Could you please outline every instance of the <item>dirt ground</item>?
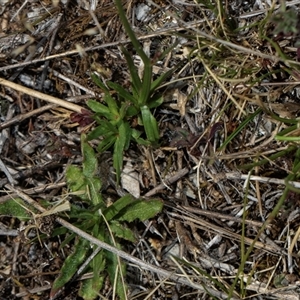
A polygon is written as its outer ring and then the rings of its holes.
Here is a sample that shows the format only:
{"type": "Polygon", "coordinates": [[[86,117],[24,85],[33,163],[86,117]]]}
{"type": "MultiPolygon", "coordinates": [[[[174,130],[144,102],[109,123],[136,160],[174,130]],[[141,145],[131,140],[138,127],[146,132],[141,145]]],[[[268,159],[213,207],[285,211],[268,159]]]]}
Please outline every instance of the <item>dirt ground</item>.
{"type": "MultiPolygon", "coordinates": [[[[136,36],[153,63],[153,79],[170,70],[174,70],[167,83],[160,88],[164,103],[154,109],[153,113],[159,125],[160,141],[158,146],[150,147],[132,142],[123,155],[124,162],[121,185],[117,185],[113,167],[113,148],[97,155],[103,196],[109,204],[128,192],[137,198],[160,199],[164,205],[162,212],[147,222],[134,222],[128,225],[137,237],[136,242],[121,242],[122,249],[133,258],[127,266],[128,299],[300,299],[299,276],[299,247],[300,223],[298,121],[300,109],[299,88],[300,80],[299,1],[225,0],[189,1],[130,0],[122,2],[136,36]],[[142,268],[134,257],[146,263],[142,268]],[[166,270],[166,277],[158,270],[166,270]]],[[[111,81],[129,89],[131,83],[130,71],[120,46],[129,50],[138,70],[142,72],[143,64],[127,36],[113,1],[101,0],[54,1],[46,0],[0,0],[0,206],[0,299],[50,299],[50,290],[66,259],[74,250],[74,242],[64,243],[70,233],[57,222],[56,216],[71,222],[68,210],[53,211],[41,218],[38,211],[31,211],[24,218],[24,208],[3,206],[7,202],[20,197],[26,202],[27,196],[43,207],[45,202],[55,205],[85,206],[69,190],[65,176],[66,168],[71,165],[82,166],[81,134],[90,132],[95,126],[88,113],[87,101],[92,98],[102,103],[103,92],[90,77],[95,73],[104,81],[111,81]]],[[[83,272],[67,284],[53,299],[83,299],[77,294],[82,282],[93,275],[83,272]]],[[[97,299],[118,299],[108,277],[104,274],[104,284],[97,299]]],[[[96,150],[98,142],[97,138],[89,143],[96,150]]],[[[130,120],[130,125],[135,128],[137,120],[130,120]]]]}

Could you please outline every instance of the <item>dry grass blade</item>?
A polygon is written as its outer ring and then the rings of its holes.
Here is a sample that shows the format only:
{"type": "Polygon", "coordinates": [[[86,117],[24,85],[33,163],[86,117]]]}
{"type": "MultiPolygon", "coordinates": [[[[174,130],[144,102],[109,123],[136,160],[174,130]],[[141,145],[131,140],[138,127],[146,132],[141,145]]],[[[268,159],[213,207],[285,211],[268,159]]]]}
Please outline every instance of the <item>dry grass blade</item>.
{"type": "Polygon", "coordinates": [[[71,110],[79,113],[82,112],[82,107],[80,106],[66,101],[37,91],[15,83],[4,79],[0,77],[0,85],[11,88],[15,90],[26,94],[37,98],[51,103],[71,110]]]}

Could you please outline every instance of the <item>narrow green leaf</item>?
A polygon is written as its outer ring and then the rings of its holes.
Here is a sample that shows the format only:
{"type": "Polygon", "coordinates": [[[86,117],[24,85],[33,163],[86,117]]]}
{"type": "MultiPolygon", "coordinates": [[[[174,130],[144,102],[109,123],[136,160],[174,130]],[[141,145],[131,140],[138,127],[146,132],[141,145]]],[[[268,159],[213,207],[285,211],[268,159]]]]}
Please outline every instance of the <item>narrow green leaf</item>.
{"type": "Polygon", "coordinates": [[[102,197],[100,192],[101,188],[101,181],[99,177],[87,177],[86,179],[88,191],[88,195],[90,200],[94,205],[98,205],[98,204],[103,202],[102,197]]]}
{"type": "Polygon", "coordinates": [[[135,35],[127,19],[125,11],[124,11],[122,2],[119,0],[115,0],[115,2],[119,15],[120,18],[124,26],[125,30],[129,37],[137,53],[138,53],[145,64],[146,66],[147,60],[149,60],[149,59],[143,50],[142,46],[141,45],[135,35]]]}
{"type": "MultiPolygon", "coordinates": [[[[293,170],[295,166],[299,164],[300,160],[300,149],[298,148],[294,156],[293,168],[293,170]]],[[[297,177],[298,180],[300,174],[298,174],[297,177]]]]}
{"type": "Polygon", "coordinates": [[[86,136],[82,134],[81,139],[81,145],[83,157],[82,170],[75,166],[68,166],[66,173],[66,177],[68,184],[69,188],[74,192],[79,192],[78,197],[85,201],[92,201],[95,205],[102,202],[101,194],[99,192],[101,188],[101,183],[100,179],[96,174],[98,171],[98,162],[93,149],[86,141],[86,136]]]}
{"type": "MultiPolygon", "coordinates": [[[[119,297],[119,299],[123,300],[127,299],[126,294],[128,287],[123,284],[120,274],[121,273],[123,278],[125,278],[126,272],[126,267],[125,263],[121,260],[120,259],[119,261],[117,256],[111,252],[106,251],[107,265],[107,271],[109,275],[110,281],[112,286],[116,286],[116,290],[117,294],[119,297]],[[116,272],[118,272],[118,276],[116,276],[116,272]],[[120,260],[120,265],[119,263],[120,260]]],[[[115,245],[118,249],[122,249],[119,243],[115,243],[117,244],[115,245]]],[[[113,244],[112,240],[108,243],[113,244]]]]}
{"type": "Polygon", "coordinates": [[[141,136],[142,132],[138,130],[134,129],[132,129],[132,137],[135,139],[137,139],[141,136]]]}
{"type": "Polygon", "coordinates": [[[116,139],[114,146],[113,161],[113,165],[116,171],[117,178],[117,182],[119,185],[120,176],[123,165],[123,151],[129,146],[131,134],[131,130],[128,123],[122,122],[119,127],[119,133],[116,139]]]}
{"type": "MultiPolygon", "coordinates": [[[[128,68],[129,68],[132,82],[132,87],[137,95],[139,95],[139,93],[142,87],[142,83],[137,71],[137,69],[131,56],[127,50],[123,47],[121,48],[127,62],[128,68]]],[[[137,103],[136,104],[137,106],[137,103]]]]}
{"type": "Polygon", "coordinates": [[[133,96],[132,94],[131,94],[127,91],[120,85],[116,83],[111,82],[107,82],[107,83],[109,87],[117,92],[119,96],[126,100],[128,100],[135,104],[137,103],[137,101],[133,96]]]}
{"type": "Polygon", "coordinates": [[[131,129],[128,123],[126,122],[122,122],[119,127],[119,134],[120,144],[122,145],[123,149],[127,149],[129,145],[131,134],[131,129]]]}
{"type": "Polygon", "coordinates": [[[151,110],[151,108],[155,108],[159,106],[163,103],[163,97],[160,95],[158,94],[152,97],[151,98],[148,102],[148,105],[147,105],[151,110]]]}
{"type": "Polygon", "coordinates": [[[76,238],[76,235],[73,233],[70,234],[70,235],[66,237],[62,243],[61,243],[59,247],[61,248],[59,249],[61,249],[67,245],[68,245],[70,244],[72,240],[76,238]]]}
{"type": "Polygon", "coordinates": [[[142,138],[139,138],[135,139],[136,143],[140,144],[138,145],[150,146],[151,144],[151,142],[146,140],[142,138]]]}
{"type": "Polygon", "coordinates": [[[132,134],[132,129],[131,129],[129,124],[127,123],[125,123],[126,127],[125,125],[125,134],[124,145],[124,149],[127,150],[129,148],[132,134]]]}
{"type": "Polygon", "coordinates": [[[107,121],[102,121],[93,131],[88,134],[87,140],[91,140],[96,139],[102,136],[109,136],[113,134],[117,134],[118,132],[118,128],[107,121]]]}
{"type": "Polygon", "coordinates": [[[111,113],[108,107],[102,104],[97,101],[93,100],[88,100],[87,103],[88,106],[91,110],[104,116],[107,118],[111,115],[111,113]]]}
{"type": "Polygon", "coordinates": [[[117,184],[119,184],[120,180],[121,172],[123,164],[123,151],[124,149],[121,144],[119,138],[117,138],[114,145],[113,162],[114,169],[116,170],[117,184]]]}
{"type": "Polygon", "coordinates": [[[141,133],[140,131],[133,129],[132,132],[132,137],[138,144],[147,146],[151,145],[151,142],[150,141],[146,141],[146,140],[140,137],[141,133]]]}
{"type": "Polygon", "coordinates": [[[139,102],[139,106],[142,106],[147,104],[149,99],[151,95],[150,91],[151,87],[152,79],[152,65],[150,59],[148,58],[149,59],[145,62],[144,63],[144,70],[142,84],[142,88],[140,93],[139,102]]]}
{"type": "Polygon", "coordinates": [[[99,297],[99,293],[103,285],[104,279],[104,274],[102,274],[105,268],[105,261],[104,256],[102,251],[100,251],[95,257],[90,264],[92,264],[92,266],[89,270],[93,273],[93,277],[89,279],[84,280],[81,286],[78,294],[81,297],[85,300],[93,300],[99,297]]]}
{"type": "Polygon", "coordinates": [[[76,195],[81,199],[85,201],[91,201],[91,199],[94,204],[96,204],[102,201],[101,195],[99,192],[101,188],[101,183],[100,178],[92,176],[93,177],[85,176],[83,175],[83,171],[78,168],[78,167],[70,165],[67,169],[66,173],[66,177],[68,185],[72,192],[82,192],[76,195]]]}
{"type": "Polygon", "coordinates": [[[101,80],[97,75],[93,73],[91,76],[92,79],[95,84],[99,86],[97,87],[100,87],[104,92],[108,92],[108,89],[107,88],[101,80]]]}
{"type": "Polygon", "coordinates": [[[249,124],[249,122],[255,118],[258,114],[262,112],[262,109],[258,109],[255,113],[252,114],[243,121],[238,127],[224,142],[220,147],[218,150],[221,150],[225,148],[236,135],[238,135],[239,131],[240,133],[242,129],[249,124]]]}
{"type": "Polygon", "coordinates": [[[109,223],[110,229],[116,237],[120,238],[133,242],[137,241],[136,240],[135,236],[131,229],[125,227],[124,225],[117,221],[112,221],[109,223]]]}
{"type": "Polygon", "coordinates": [[[83,220],[90,220],[94,218],[94,215],[96,215],[95,220],[97,216],[93,210],[88,210],[84,209],[78,210],[80,209],[72,209],[71,213],[68,214],[69,217],[75,219],[82,221],[83,220]]]}
{"type": "Polygon", "coordinates": [[[130,107],[129,105],[126,111],[126,116],[129,117],[133,117],[137,116],[140,112],[140,109],[135,106],[131,105],[130,107]]]}
{"type": "Polygon", "coordinates": [[[245,164],[238,167],[239,169],[243,169],[250,170],[258,166],[262,166],[263,165],[268,164],[273,161],[274,161],[279,158],[284,156],[291,152],[295,151],[298,148],[295,146],[289,146],[287,149],[279,151],[271,155],[266,158],[249,164],[245,164]]]}
{"type": "MultiPolygon", "coordinates": [[[[177,70],[183,65],[181,64],[177,65],[177,66],[162,74],[155,80],[151,83],[151,87],[149,92],[150,94],[151,95],[160,88],[160,86],[170,78],[175,72],[177,70]]],[[[175,42],[175,43],[165,50],[158,59],[160,60],[164,57],[176,47],[179,42],[175,42]]],[[[151,108],[155,107],[153,106],[147,102],[148,106],[151,108]]]]}
{"type": "MultiPolygon", "coordinates": [[[[169,47],[163,51],[157,59],[158,60],[163,60],[163,58],[173,50],[177,47],[176,46],[181,42],[178,40],[176,42],[169,47]]],[[[175,71],[174,69],[173,72],[175,71]]]]}
{"type": "Polygon", "coordinates": [[[130,107],[130,102],[125,101],[127,102],[122,103],[122,105],[121,105],[119,113],[120,113],[120,119],[122,120],[126,117],[128,108],[130,107]]]}
{"type": "MultiPolygon", "coordinates": [[[[82,284],[78,293],[78,295],[84,299],[85,300],[93,300],[97,298],[98,298],[99,293],[102,288],[104,280],[104,275],[96,275],[92,277],[94,278],[84,280],[82,283],[82,284]]],[[[97,273],[92,273],[95,274],[97,273]]]]}
{"type": "Polygon", "coordinates": [[[297,129],[298,127],[298,125],[294,125],[290,126],[286,128],[277,134],[277,136],[281,136],[282,137],[289,134],[293,131],[297,129]]]}
{"type": "Polygon", "coordinates": [[[81,140],[83,159],[83,164],[82,162],[83,170],[83,175],[87,177],[93,177],[96,172],[98,168],[98,162],[95,154],[93,149],[86,141],[86,136],[84,135],[81,136],[81,140]]]}
{"type": "Polygon", "coordinates": [[[79,267],[83,262],[85,258],[89,246],[89,242],[82,238],[80,238],[75,246],[74,252],[67,257],[60,271],[60,275],[56,279],[53,284],[50,294],[51,299],[58,291],[61,288],[68,282],[71,280],[71,279],[75,274],[79,267]]]}
{"type": "Polygon", "coordinates": [[[78,166],[71,165],[67,167],[66,172],[66,177],[68,185],[72,192],[76,192],[82,190],[86,191],[85,190],[85,179],[83,175],[82,170],[77,167],[78,166]]]}
{"type": "Polygon", "coordinates": [[[113,133],[110,134],[104,138],[98,146],[97,148],[100,153],[101,153],[109,149],[115,142],[117,138],[117,135],[113,133]]]}
{"type": "Polygon", "coordinates": [[[153,142],[157,142],[159,138],[159,133],[158,126],[156,120],[150,111],[151,110],[147,107],[149,106],[143,106],[142,108],[141,106],[142,120],[145,130],[148,140],[153,143],[153,142]]]}
{"type": "Polygon", "coordinates": [[[280,132],[275,136],[275,139],[281,141],[287,141],[298,142],[300,139],[300,137],[299,136],[295,136],[293,135],[293,131],[297,132],[298,128],[298,125],[293,125],[286,128],[280,132]]]}
{"type": "Polygon", "coordinates": [[[107,104],[110,112],[110,116],[109,119],[113,121],[119,116],[119,107],[118,107],[116,99],[113,98],[110,94],[106,94],[104,97],[104,100],[107,104]]]}
{"type": "Polygon", "coordinates": [[[127,206],[131,204],[136,200],[132,195],[128,194],[119,199],[103,211],[103,215],[104,215],[107,221],[109,221],[113,219],[119,212],[127,206]]]}
{"type": "Polygon", "coordinates": [[[7,201],[3,203],[1,203],[0,208],[0,215],[3,216],[7,216],[11,217],[12,216],[17,218],[21,221],[26,221],[30,219],[30,214],[28,210],[26,210],[27,205],[24,202],[24,201],[19,198],[15,198],[7,201]]]}
{"type": "Polygon", "coordinates": [[[162,84],[163,83],[174,74],[174,71],[178,68],[176,67],[177,68],[172,68],[172,69],[160,75],[157,79],[152,82],[150,90],[150,94],[151,94],[157,90],[162,84]]]}
{"type": "Polygon", "coordinates": [[[300,141],[300,137],[298,136],[281,136],[277,135],[276,137],[275,135],[275,140],[289,142],[298,142],[300,141]]]}
{"type": "Polygon", "coordinates": [[[144,221],[154,217],[154,216],[162,210],[163,206],[163,201],[154,199],[149,201],[142,200],[136,201],[131,205],[124,210],[123,209],[123,214],[120,216],[119,221],[126,221],[131,222],[137,219],[144,221]]]}
{"type": "Polygon", "coordinates": [[[119,0],[115,0],[115,2],[119,15],[120,18],[124,26],[125,30],[129,37],[136,51],[141,58],[144,64],[144,71],[142,83],[142,86],[139,99],[139,105],[145,105],[150,96],[150,90],[152,78],[152,66],[151,61],[144,51],[138,40],[135,35],[127,19],[126,14],[123,8],[122,2],[119,0]]]}

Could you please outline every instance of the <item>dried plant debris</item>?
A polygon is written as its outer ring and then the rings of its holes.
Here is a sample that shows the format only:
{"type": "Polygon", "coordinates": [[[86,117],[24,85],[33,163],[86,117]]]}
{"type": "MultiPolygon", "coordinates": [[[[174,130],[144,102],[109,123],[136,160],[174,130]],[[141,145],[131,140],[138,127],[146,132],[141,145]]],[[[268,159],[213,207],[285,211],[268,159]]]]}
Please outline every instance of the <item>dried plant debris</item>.
{"type": "Polygon", "coordinates": [[[299,124],[300,32],[299,19],[300,1],[220,0],[194,1],[122,1],[127,18],[140,46],[136,47],[118,11],[117,1],[70,1],[0,0],[0,235],[0,299],[7,299],[95,299],[112,299],[117,294],[120,299],[299,299],[299,238],[300,234],[299,189],[299,124]],[[130,263],[117,259],[108,251],[104,252],[61,225],[56,218],[62,218],[94,237],[101,237],[118,251],[124,250],[130,263]],[[78,257],[72,277],[63,288],[55,289],[69,258],[78,257]],[[93,286],[101,287],[88,298],[84,292],[85,284],[97,276],[93,286]],[[112,266],[116,268],[115,277],[120,284],[112,284],[112,266]],[[108,268],[94,267],[103,258],[108,268]],[[154,216],[149,220],[143,220],[142,214],[154,216]],[[149,203],[153,203],[155,212],[149,212],[149,203]],[[101,219],[101,228],[92,223],[101,219]]]}

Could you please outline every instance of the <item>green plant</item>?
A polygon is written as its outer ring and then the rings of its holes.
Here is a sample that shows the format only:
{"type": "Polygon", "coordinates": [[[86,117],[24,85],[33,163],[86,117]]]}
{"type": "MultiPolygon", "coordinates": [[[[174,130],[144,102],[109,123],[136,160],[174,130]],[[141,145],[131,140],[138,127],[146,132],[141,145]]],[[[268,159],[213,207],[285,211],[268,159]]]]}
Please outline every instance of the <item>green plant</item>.
{"type": "Polygon", "coordinates": [[[226,139],[220,147],[219,150],[221,150],[225,148],[234,138],[237,135],[243,130],[245,126],[249,125],[249,122],[253,120],[253,119],[263,110],[259,109],[257,111],[252,114],[251,114],[242,122],[241,123],[235,131],[228,137],[226,139]]]}
{"type": "Polygon", "coordinates": [[[284,35],[297,34],[298,32],[297,26],[298,20],[297,11],[293,8],[291,8],[287,10],[285,6],[283,0],[283,5],[281,5],[281,8],[278,13],[277,13],[270,19],[274,22],[275,26],[273,33],[278,34],[282,33],[284,35]]]}
{"type": "MultiPolygon", "coordinates": [[[[299,27],[298,14],[297,10],[293,7],[289,7],[288,10],[285,3],[285,1],[281,1],[281,5],[279,10],[278,12],[271,16],[270,20],[274,25],[273,34],[279,36],[280,38],[287,37],[291,37],[293,38],[295,43],[294,42],[295,47],[299,47],[300,46],[299,35],[299,27]]],[[[277,52],[280,52],[278,47],[276,47],[277,52]]],[[[272,42],[273,46],[277,46],[277,45],[273,43],[272,42]]]]}
{"type": "MultiPolygon", "coordinates": [[[[86,103],[94,113],[94,118],[99,125],[87,136],[89,140],[95,139],[99,137],[103,138],[98,147],[98,151],[102,152],[113,146],[113,165],[116,171],[117,178],[117,182],[119,182],[123,161],[123,151],[128,149],[131,139],[139,144],[157,146],[159,141],[159,131],[157,121],[151,110],[157,107],[163,103],[163,97],[159,90],[162,84],[170,77],[174,70],[170,70],[153,80],[152,75],[152,64],[151,59],[147,56],[134,34],[130,26],[120,1],[116,0],[115,2],[118,9],[120,18],[129,37],[137,53],[143,61],[144,67],[142,78],[139,77],[137,68],[129,52],[122,46],[122,50],[126,59],[131,78],[131,88],[129,90],[116,83],[109,81],[103,83],[98,76],[92,75],[93,80],[105,93],[104,99],[104,104],[94,100],[90,100],[86,103]],[[143,130],[139,130],[131,125],[134,123],[143,130]],[[146,139],[142,138],[143,131],[146,133],[146,139]],[[111,96],[114,92],[117,96],[111,96]]],[[[163,56],[175,46],[172,46],[161,55],[163,56]]]]}
{"type": "MultiPolygon", "coordinates": [[[[68,167],[66,174],[68,185],[72,192],[76,194],[79,198],[87,204],[87,208],[78,207],[73,205],[70,212],[69,217],[73,222],[73,224],[97,238],[118,248],[121,248],[120,239],[135,241],[135,237],[130,228],[126,227],[126,223],[131,222],[138,219],[143,221],[153,217],[162,210],[162,202],[159,200],[154,200],[146,201],[142,199],[136,199],[129,194],[119,199],[111,205],[107,206],[100,193],[101,184],[100,180],[97,176],[98,165],[96,156],[92,148],[86,141],[86,136],[82,134],[82,143],[83,163],[82,168],[72,165],[68,167]]],[[[75,240],[73,252],[68,257],[62,266],[60,275],[55,281],[52,288],[51,296],[55,295],[58,291],[72,279],[89,254],[94,251],[94,256],[86,266],[85,271],[93,273],[92,278],[84,280],[79,291],[79,295],[85,300],[95,299],[101,289],[105,276],[108,275],[113,286],[116,286],[116,292],[121,299],[125,299],[126,291],[126,285],[124,285],[125,268],[125,264],[118,259],[115,255],[102,249],[98,252],[96,245],[91,247],[87,241],[81,237],[76,237],[73,233],[63,241],[62,246],[75,240]]]]}
{"type": "MultiPolygon", "coordinates": [[[[98,171],[98,163],[95,153],[93,149],[86,140],[86,136],[82,134],[81,141],[83,160],[82,168],[72,165],[67,168],[66,175],[66,180],[71,191],[81,202],[85,203],[85,208],[74,205],[71,205],[71,210],[67,215],[72,224],[99,239],[117,248],[121,249],[121,240],[135,242],[135,235],[127,224],[136,220],[144,221],[153,217],[160,212],[163,206],[162,201],[155,199],[151,200],[137,199],[128,194],[120,198],[109,206],[105,203],[100,192],[101,186],[101,182],[97,175],[98,171]]],[[[74,241],[73,250],[65,260],[58,276],[54,282],[50,294],[51,299],[67,284],[84,271],[93,273],[93,277],[82,281],[79,294],[84,300],[92,300],[96,298],[102,287],[105,277],[108,275],[112,285],[116,287],[116,293],[120,299],[126,299],[126,285],[124,282],[124,278],[126,270],[125,265],[116,255],[105,250],[97,248],[95,245],[91,246],[89,242],[83,238],[72,233],[69,236],[66,228],[62,227],[54,229],[50,236],[66,236],[61,244],[61,248],[74,241]],[[77,270],[82,269],[80,273],[77,270]]],[[[14,198],[4,203],[0,206],[0,215],[5,216],[13,216],[22,221],[26,221],[30,219],[36,221],[44,214],[38,214],[37,210],[31,205],[18,198],[14,198]]],[[[45,201],[40,201],[41,204],[51,210],[51,205],[45,201]]],[[[47,237],[45,234],[38,235],[39,240],[47,237]]],[[[39,229],[37,222],[35,228],[39,229]]]]}
{"type": "Polygon", "coordinates": [[[24,201],[19,198],[15,198],[5,202],[0,205],[0,215],[3,216],[13,216],[17,218],[22,221],[25,221],[30,219],[31,217],[29,211],[31,211],[33,207],[30,207],[24,203],[24,201]]]}

